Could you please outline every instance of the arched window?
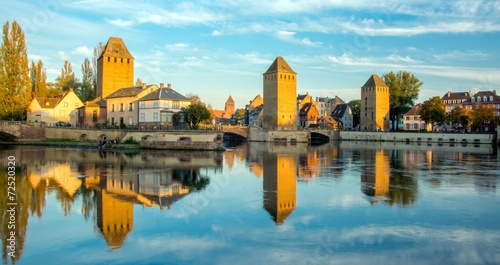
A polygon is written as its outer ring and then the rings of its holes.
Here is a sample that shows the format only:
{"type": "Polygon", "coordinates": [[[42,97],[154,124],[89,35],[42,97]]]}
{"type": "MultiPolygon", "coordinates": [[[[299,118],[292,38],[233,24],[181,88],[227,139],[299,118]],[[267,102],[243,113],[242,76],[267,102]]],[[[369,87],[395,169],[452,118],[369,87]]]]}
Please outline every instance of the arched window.
{"type": "Polygon", "coordinates": [[[484,96],[483,99],[484,102],[488,101],[487,100],[487,96],[484,96]]]}
{"type": "Polygon", "coordinates": [[[481,102],[481,97],[479,95],[477,98],[477,102],[481,102]]]}
{"type": "Polygon", "coordinates": [[[493,96],[491,94],[489,97],[489,101],[493,101],[493,96]]]}
{"type": "Polygon", "coordinates": [[[471,102],[475,102],[475,98],[473,97],[471,97],[471,102]]]}

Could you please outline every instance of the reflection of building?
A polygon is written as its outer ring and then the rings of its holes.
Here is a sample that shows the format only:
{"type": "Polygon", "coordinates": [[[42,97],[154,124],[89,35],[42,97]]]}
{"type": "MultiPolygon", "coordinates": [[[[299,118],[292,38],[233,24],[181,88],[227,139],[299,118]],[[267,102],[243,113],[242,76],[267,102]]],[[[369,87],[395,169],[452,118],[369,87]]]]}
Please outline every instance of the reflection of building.
{"type": "Polygon", "coordinates": [[[60,163],[49,161],[44,165],[39,165],[39,169],[30,167],[31,174],[28,175],[29,181],[32,187],[37,187],[40,181],[46,181],[50,179],[55,181],[59,187],[61,187],[71,198],[80,187],[83,182],[78,178],[78,174],[76,172],[72,171],[69,163],[60,163]]]}
{"type": "Polygon", "coordinates": [[[272,216],[276,224],[282,224],[287,217],[291,214],[296,207],[296,176],[297,164],[295,155],[271,154],[266,154],[264,157],[264,179],[263,183],[264,197],[264,207],[272,216]]]}
{"type": "Polygon", "coordinates": [[[97,224],[101,231],[109,247],[113,249],[121,248],[128,234],[133,228],[133,203],[119,199],[103,188],[98,194],[97,199],[97,224]]]}
{"type": "Polygon", "coordinates": [[[159,203],[161,209],[166,205],[169,209],[173,203],[185,196],[190,192],[190,188],[184,185],[181,180],[189,177],[191,171],[187,169],[186,170],[178,169],[171,169],[162,171],[152,170],[143,170],[139,171],[139,192],[143,198],[147,198],[150,202],[149,204],[159,203]]]}
{"type": "Polygon", "coordinates": [[[371,161],[370,156],[374,156],[373,166],[366,166],[361,172],[361,182],[365,185],[362,185],[362,190],[366,195],[371,196],[386,196],[389,191],[389,177],[390,172],[389,169],[390,167],[388,158],[385,154],[383,149],[375,150],[375,154],[370,150],[365,150],[360,154],[366,156],[363,159],[367,161],[371,161]]]}

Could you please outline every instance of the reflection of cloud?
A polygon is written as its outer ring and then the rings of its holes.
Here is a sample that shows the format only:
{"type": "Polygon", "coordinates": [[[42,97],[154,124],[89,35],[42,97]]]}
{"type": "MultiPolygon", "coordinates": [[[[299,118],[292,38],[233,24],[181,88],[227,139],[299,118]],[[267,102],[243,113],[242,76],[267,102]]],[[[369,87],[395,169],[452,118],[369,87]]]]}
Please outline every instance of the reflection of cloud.
{"type": "Polygon", "coordinates": [[[347,195],[339,196],[341,195],[333,197],[333,198],[327,202],[329,207],[334,207],[349,208],[355,205],[366,205],[366,201],[363,197],[359,196],[351,195],[347,195]]]}

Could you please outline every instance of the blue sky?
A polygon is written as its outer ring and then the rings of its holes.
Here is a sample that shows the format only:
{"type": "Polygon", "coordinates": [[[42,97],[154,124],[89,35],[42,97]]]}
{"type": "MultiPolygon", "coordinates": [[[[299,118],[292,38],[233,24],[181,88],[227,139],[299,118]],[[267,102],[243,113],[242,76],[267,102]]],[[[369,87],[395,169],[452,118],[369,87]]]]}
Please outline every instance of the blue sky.
{"type": "Polygon", "coordinates": [[[233,0],[211,1],[106,1],[98,0],[76,1],[49,0],[29,1],[2,1],[1,22],[16,20],[24,30],[30,61],[41,59],[47,69],[49,82],[58,76],[65,60],[70,61],[77,76],[81,76],[80,68],[85,58],[92,58],[92,49],[100,42],[106,43],[110,36],[122,37],[135,59],[135,78],[140,78],[147,83],[171,83],[174,89],[182,94],[195,93],[216,109],[222,109],[229,94],[234,98],[237,108],[241,108],[258,94],[262,94],[262,75],[277,56],[282,56],[298,74],[297,92],[301,94],[308,92],[315,97],[337,95],[346,101],[360,98],[360,88],[373,72],[379,75],[392,71],[404,70],[413,72],[423,83],[418,101],[422,102],[433,96],[441,96],[448,91],[473,91],[500,89],[500,1],[478,0],[439,1],[431,0],[397,1],[345,0],[301,0],[251,1],[233,0]]]}

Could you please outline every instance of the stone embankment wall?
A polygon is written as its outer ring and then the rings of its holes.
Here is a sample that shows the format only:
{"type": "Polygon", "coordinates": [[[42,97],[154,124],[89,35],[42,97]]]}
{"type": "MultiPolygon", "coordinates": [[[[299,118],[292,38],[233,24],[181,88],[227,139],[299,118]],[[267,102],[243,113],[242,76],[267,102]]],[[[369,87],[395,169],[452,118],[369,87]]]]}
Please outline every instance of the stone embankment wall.
{"type": "Polygon", "coordinates": [[[459,143],[482,144],[492,144],[496,139],[495,134],[480,134],[458,133],[420,133],[398,132],[369,132],[347,131],[340,131],[340,140],[369,141],[409,142],[434,143],[459,143]]]}
{"type": "Polygon", "coordinates": [[[309,131],[266,131],[258,127],[250,127],[249,136],[248,140],[258,142],[283,142],[289,143],[294,142],[303,143],[307,143],[309,139],[309,131]]]}

